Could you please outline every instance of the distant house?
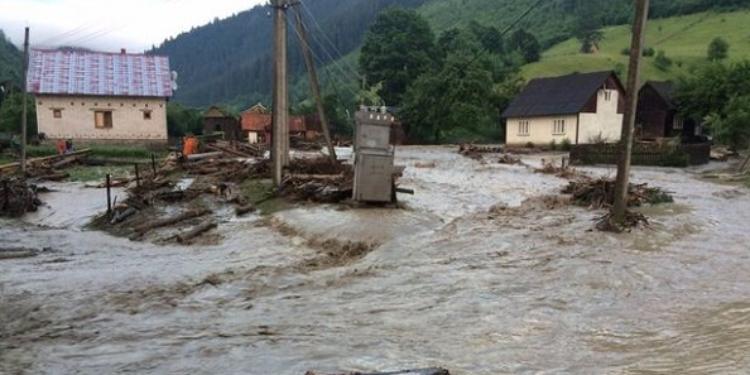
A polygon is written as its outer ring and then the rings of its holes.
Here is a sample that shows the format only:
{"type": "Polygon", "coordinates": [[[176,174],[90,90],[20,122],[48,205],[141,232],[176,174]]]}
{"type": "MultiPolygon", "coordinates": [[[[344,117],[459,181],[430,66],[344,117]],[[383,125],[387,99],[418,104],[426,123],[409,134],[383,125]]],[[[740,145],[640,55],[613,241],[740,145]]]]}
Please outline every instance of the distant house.
{"type": "Polygon", "coordinates": [[[204,134],[209,135],[218,132],[223,132],[225,140],[239,140],[243,138],[241,129],[240,122],[236,117],[225,110],[217,106],[212,106],[205,112],[203,117],[204,129],[204,134]]]}
{"type": "Polygon", "coordinates": [[[649,81],[640,89],[636,121],[636,136],[642,140],[658,140],[662,138],[670,138],[679,137],[684,141],[690,143],[701,141],[701,128],[696,120],[682,118],[678,113],[678,106],[674,98],[674,85],[670,82],[663,82],[649,81]]]}
{"type": "MultiPolygon", "coordinates": [[[[247,134],[248,141],[251,143],[270,143],[272,131],[272,112],[259,103],[241,113],[241,119],[242,131],[247,134]]],[[[290,116],[288,125],[290,137],[295,137],[310,140],[317,138],[319,135],[320,127],[319,120],[312,120],[309,116],[290,116]],[[318,121],[318,123],[313,122],[318,121]]]]}
{"type": "Polygon", "coordinates": [[[241,113],[241,127],[249,142],[250,143],[270,143],[272,119],[270,111],[260,103],[259,103],[241,113]]]}
{"type": "Polygon", "coordinates": [[[168,57],[139,54],[108,53],[68,50],[49,50],[33,49],[30,53],[30,59],[27,82],[27,90],[35,95],[38,130],[50,139],[72,139],[89,143],[166,143],[167,137],[166,104],[174,91],[168,57]]]}
{"type": "Polygon", "coordinates": [[[559,144],[567,139],[571,144],[585,144],[603,140],[610,142],[618,142],[621,136],[625,103],[625,91],[622,84],[614,72],[607,71],[583,74],[573,74],[560,77],[533,79],[511,103],[502,115],[507,120],[506,133],[506,144],[521,145],[532,143],[536,145],[546,145],[554,141],[559,144]]]}

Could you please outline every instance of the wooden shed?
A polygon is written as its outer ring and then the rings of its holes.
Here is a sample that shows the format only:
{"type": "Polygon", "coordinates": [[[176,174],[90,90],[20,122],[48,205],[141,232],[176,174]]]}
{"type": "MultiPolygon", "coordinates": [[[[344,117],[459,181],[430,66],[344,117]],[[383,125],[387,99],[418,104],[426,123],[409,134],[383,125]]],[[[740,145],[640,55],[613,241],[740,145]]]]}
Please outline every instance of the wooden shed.
{"type": "Polygon", "coordinates": [[[209,135],[218,132],[223,132],[225,140],[238,140],[242,139],[242,134],[239,120],[229,112],[217,106],[212,106],[205,112],[203,117],[204,125],[204,134],[209,135]]]}

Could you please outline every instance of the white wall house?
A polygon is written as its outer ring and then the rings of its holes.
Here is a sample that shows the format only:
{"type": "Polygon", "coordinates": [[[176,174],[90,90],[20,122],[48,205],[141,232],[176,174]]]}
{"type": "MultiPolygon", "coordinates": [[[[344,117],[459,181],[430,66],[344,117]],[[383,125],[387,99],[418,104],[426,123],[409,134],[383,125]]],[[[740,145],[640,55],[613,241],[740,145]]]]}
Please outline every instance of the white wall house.
{"type": "Polygon", "coordinates": [[[589,144],[603,139],[609,142],[616,142],[620,139],[623,120],[625,92],[621,83],[613,72],[597,72],[584,74],[573,74],[565,76],[532,80],[526,87],[511,103],[502,115],[506,120],[506,143],[510,145],[525,145],[531,143],[538,145],[547,145],[553,142],[560,144],[566,140],[572,144],[589,144]]]}
{"type": "Polygon", "coordinates": [[[172,93],[172,78],[167,57],[138,54],[116,53],[105,53],[82,51],[33,49],[30,54],[27,89],[35,95],[38,130],[50,139],[71,139],[88,143],[167,143],[167,102],[172,93]]]}

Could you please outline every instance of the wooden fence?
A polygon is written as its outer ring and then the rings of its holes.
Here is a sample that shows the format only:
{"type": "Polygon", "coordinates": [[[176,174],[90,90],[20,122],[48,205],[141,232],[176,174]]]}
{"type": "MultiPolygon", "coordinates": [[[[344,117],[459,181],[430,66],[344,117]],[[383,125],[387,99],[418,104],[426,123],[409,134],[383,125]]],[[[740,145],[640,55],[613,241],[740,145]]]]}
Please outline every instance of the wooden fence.
{"type": "MultiPolygon", "coordinates": [[[[707,164],[710,160],[711,145],[707,143],[699,144],[687,144],[674,146],[670,145],[664,145],[637,143],[633,146],[632,165],[651,166],[680,167],[695,165],[707,164]]],[[[616,164],[619,156],[619,146],[615,144],[595,144],[591,145],[576,145],[571,148],[571,163],[577,165],[616,164]]]]}

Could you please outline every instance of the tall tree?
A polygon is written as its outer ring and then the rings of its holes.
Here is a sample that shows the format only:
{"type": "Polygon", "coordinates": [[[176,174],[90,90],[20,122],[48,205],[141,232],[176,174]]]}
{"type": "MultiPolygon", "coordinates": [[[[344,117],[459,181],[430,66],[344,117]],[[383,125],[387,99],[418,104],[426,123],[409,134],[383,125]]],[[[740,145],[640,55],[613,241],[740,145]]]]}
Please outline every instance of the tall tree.
{"type": "Polygon", "coordinates": [[[519,29],[512,34],[508,42],[508,48],[511,50],[518,51],[524,58],[525,62],[529,63],[538,61],[541,57],[541,47],[539,42],[535,36],[523,29],[519,29]]]}
{"type": "Polygon", "coordinates": [[[721,37],[716,37],[718,38],[713,39],[708,48],[708,59],[711,61],[718,61],[726,59],[728,57],[729,47],[729,43],[721,37]]]}
{"type": "Polygon", "coordinates": [[[434,56],[434,35],[427,21],[414,11],[400,8],[391,8],[379,14],[375,22],[366,35],[359,62],[361,71],[369,84],[383,83],[379,94],[388,105],[400,105],[404,94],[411,83],[421,74],[425,72],[431,67],[434,56]]]}

